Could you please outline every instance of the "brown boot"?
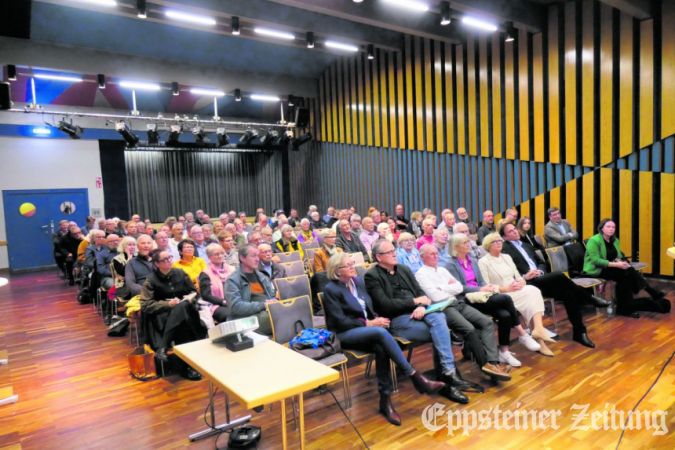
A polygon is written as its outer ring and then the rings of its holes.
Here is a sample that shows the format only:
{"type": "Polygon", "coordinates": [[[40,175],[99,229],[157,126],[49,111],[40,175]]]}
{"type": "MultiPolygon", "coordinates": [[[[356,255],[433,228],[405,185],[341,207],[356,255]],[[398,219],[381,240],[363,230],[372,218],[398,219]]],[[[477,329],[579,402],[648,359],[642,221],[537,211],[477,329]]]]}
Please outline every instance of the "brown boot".
{"type": "Polygon", "coordinates": [[[401,425],[401,420],[400,416],[396,411],[391,401],[391,397],[389,395],[381,394],[380,397],[380,413],[385,417],[387,421],[394,425],[399,426],[401,425]]]}
{"type": "Polygon", "coordinates": [[[437,392],[445,386],[445,383],[437,381],[430,380],[423,375],[419,371],[415,371],[410,377],[411,380],[415,388],[419,393],[426,394],[433,394],[437,392]]]}

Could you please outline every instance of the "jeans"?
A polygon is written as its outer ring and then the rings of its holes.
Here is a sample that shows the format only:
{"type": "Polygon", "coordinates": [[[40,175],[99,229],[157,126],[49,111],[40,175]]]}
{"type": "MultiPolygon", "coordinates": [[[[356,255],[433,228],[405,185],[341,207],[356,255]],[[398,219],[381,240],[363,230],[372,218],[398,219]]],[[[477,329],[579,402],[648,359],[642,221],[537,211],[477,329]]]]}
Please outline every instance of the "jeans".
{"type": "Polygon", "coordinates": [[[390,359],[408,375],[412,374],[414,370],[405,357],[398,344],[393,337],[385,328],[379,327],[362,327],[356,327],[336,335],[344,348],[358,350],[375,353],[376,361],[376,374],[378,381],[378,389],[381,395],[391,395],[392,389],[390,363],[390,359]]]}
{"type": "Polygon", "coordinates": [[[473,332],[477,332],[477,335],[486,353],[488,362],[494,362],[498,361],[498,355],[496,343],[494,336],[494,327],[492,319],[489,317],[463,302],[458,302],[447,308],[443,311],[446,317],[448,327],[460,335],[465,336],[473,332]]]}
{"type": "Polygon", "coordinates": [[[439,356],[441,367],[443,373],[451,373],[455,371],[455,365],[450,336],[450,332],[447,326],[445,315],[441,312],[436,312],[425,315],[420,321],[411,318],[409,314],[400,315],[391,320],[390,329],[391,333],[414,342],[427,342],[431,340],[439,356]]]}

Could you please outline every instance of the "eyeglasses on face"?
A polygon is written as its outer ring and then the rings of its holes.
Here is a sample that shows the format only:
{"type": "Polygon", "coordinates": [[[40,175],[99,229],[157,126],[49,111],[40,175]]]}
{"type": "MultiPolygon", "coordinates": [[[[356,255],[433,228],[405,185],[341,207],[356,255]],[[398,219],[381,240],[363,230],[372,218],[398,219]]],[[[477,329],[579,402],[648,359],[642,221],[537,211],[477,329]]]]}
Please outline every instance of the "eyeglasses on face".
{"type": "Polygon", "coordinates": [[[173,256],[170,255],[166,257],[158,260],[158,262],[163,263],[169,262],[173,260],[173,256]]]}
{"type": "Polygon", "coordinates": [[[353,261],[344,265],[338,266],[338,269],[351,268],[353,268],[355,266],[355,262],[353,261]]]}
{"type": "Polygon", "coordinates": [[[395,249],[392,249],[392,250],[384,252],[377,253],[380,255],[388,255],[393,254],[395,253],[395,249]]]}

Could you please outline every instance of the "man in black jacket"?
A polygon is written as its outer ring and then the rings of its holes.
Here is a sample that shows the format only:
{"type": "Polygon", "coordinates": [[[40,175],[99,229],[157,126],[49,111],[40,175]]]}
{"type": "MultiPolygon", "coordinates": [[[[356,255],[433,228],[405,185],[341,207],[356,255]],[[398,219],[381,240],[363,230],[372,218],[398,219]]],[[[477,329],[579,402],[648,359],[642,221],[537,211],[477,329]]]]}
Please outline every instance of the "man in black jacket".
{"type": "Polygon", "coordinates": [[[460,403],[468,403],[468,398],[460,391],[471,387],[469,383],[462,379],[456,370],[449,332],[444,314],[440,312],[425,313],[426,306],[431,305],[431,300],[426,296],[408,267],[398,264],[393,244],[386,240],[379,240],[372,248],[373,257],[377,264],[370,268],[365,276],[366,289],[372,300],[376,313],[390,320],[390,333],[415,342],[426,342],[431,340],[438,354],[443,374],[442,379],[447,385],[439,392],[450,400],[460,403]]]}
{"type": "Polygon", "coordinates": [[[537,264],[537,258],[533,247],[529,243],[520,241],[520,235],[515,225],[508,223],[499,230],[500,234],[504,239],[503,252],[511,257],[521,275],[530,284],[540,289],[544,297],[552,297],[556,300],[564,303],[570,321],[573,327],[573,340],[593,349],[595,346],[588,336],[586,329],[583,323],[581,312],[581,305],[585,302],[598,307],[605,307],[609,304],[603,299],[593,296],[588,290],[578,286],[563,274],[558,272],[547,273],[544,263],[537,264]]]}

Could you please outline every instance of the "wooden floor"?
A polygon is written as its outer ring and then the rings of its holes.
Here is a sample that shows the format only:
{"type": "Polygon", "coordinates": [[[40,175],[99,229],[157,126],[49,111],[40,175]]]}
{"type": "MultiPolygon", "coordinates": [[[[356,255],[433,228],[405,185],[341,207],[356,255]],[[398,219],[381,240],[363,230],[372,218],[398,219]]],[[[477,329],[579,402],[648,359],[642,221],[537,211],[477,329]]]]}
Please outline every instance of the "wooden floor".
{"type": "MultiPolygon", "coordinates": [[[[137,381],[128,376],[126,356],[130,349],[127,338],[107,338],[101,320],[90,305],[77,305],[74,288],[65,286],[52,272],[11,276],[9,285],[0,289],[0,350],[8,350],[9,366],[0,366],[0,387],[12,386],[20,398],[16,404],[0,406],[0,448],[97,449],[191,448],[198,449],[214,448],[215,437],[191,444],[186,435],[204,427],[203,414],[207,401],[207,382],[192,382],[173,377],[146,382],[137,381]]],[[[363,378],[363,366],[350,368],[355,403],[348,414],[371,448],[410,448],[560,448],[613,449],[619,440],[620,430],[571,430],[575,405],[588,405],[588,411],[630,410],[651,385],[675,348],[675,315],[644,314],[639,320],[597,314],[590,308],[585,317],[589,332],[598,347],[593,351],[572,342],[564,310],[559,307],[561,342],[551,345],[557,356],[550,358],[531,353],[516,344],[512,348],[524,366],[513,371],[513,381],[489,387],[485,394],[470,394],[471,404],[461,407],[442,398],[418,395],[406,379],[393,399],[403,419],[403,427],[389,426],[377,412],[376,381],[363,378]],[[424,409],[429,417],[437,401],[436,410],[476,412],[487,410],[559,410],[558,429],[470,430],[465,436],[460,429],[450,436],[446,427],[430,432],[420,419],[424,409]]],[[[309,393],[305,404],[308,448],[364,448],[359,439],[328,394],[309,393]]],[[[665,424],[669,430],[662,436],[654,435],[654,428],[626,431],[621,448],[675,448],[675,364],[673,360],[638,409],[644,411],[668,410],[665,424]]],[[[252,422],[263,427],[263,438],[258,448],[280,448],[279,406],[254,415],[252,422]]],[[[422,370],[432,369],[429,347],[417,350],[412,363],[422,370]]],[[[466,378],[482,379],[471,364],[464,361],[458,363],[466,378]]],[[[298,448],[297,434],[291,431],[288,442],[298,448]]],[[[439,427],[448,423],[446,414],[441,414],[437,421],[439,427]]],[[[217,446],[226,448],[227,435],[222,435],[217,446]]],[[[343,393],[337,384],[332,389],[340,400],[343,393]]],[[[248,413],[235,405],[233,415],[248,413]]],[[[580,425],[592,426],[590,417],[580,425]]],[[[675,301],[673,290],[667,297],[675,301]]]]}

